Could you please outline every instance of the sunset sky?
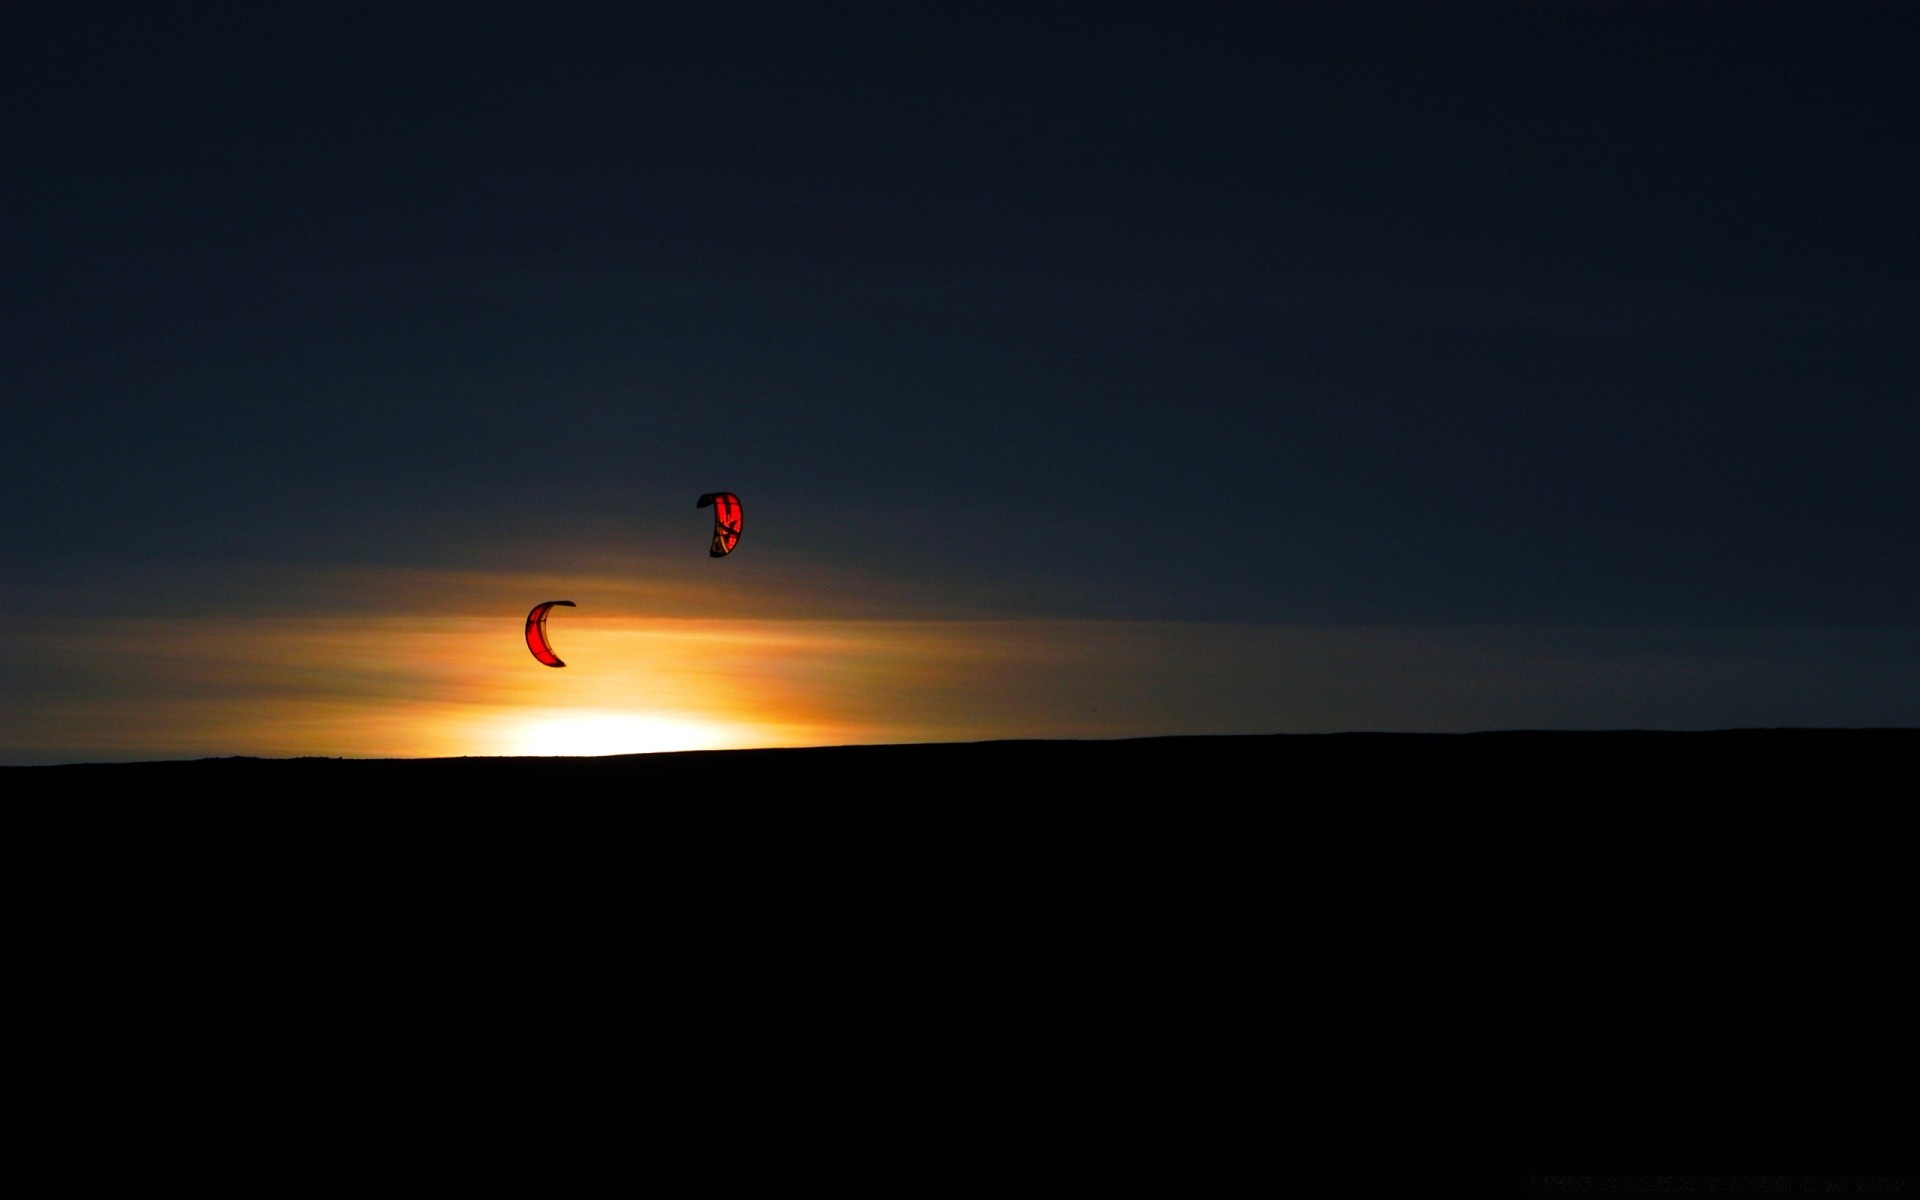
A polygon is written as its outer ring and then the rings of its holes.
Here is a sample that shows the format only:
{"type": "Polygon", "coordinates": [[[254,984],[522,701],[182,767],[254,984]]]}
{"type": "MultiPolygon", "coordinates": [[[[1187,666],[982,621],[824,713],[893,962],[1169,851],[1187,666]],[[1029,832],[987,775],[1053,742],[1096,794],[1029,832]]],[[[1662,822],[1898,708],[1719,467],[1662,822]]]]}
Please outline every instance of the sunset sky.
{"type": "Polygon", "coordinates": [[[0,440],[1,764],[220,755],[419,756],[1191,733],[1920,724],[1920,5],[1901,3],[432,4],[12,3],[0,10],[0,440]],[[728,489],[746,505],[739,551],[713,561],[700,493],[728,489]],[[520,636],[531,605],[564,597],[549,626],[565,669],[535,663],[520,636]]]}

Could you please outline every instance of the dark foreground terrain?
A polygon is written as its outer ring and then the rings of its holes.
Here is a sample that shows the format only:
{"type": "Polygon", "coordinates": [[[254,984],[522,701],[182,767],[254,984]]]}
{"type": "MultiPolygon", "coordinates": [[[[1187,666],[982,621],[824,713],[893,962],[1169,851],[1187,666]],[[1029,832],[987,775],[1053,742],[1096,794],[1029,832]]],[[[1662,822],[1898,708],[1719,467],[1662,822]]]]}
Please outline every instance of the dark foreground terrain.
{"type": "MultiPolygon", "coordinates": [[[[902,897],[937,893],[955,904],[999,905],[1026,887],[1156,892],[1184,907],[1216,895],[1224,912],[1269,903],[1275,888],[1320,874],[1375,880],[1482,859],[1560,882],[1616,872],[1616,863],[1667,863],[1750,860],[1778,879],[1795,877],[1784,859],[1843,842],[1848,856],[1871,856],[1901,841],[1920,729],[1760,729],[1707,732],[1495,732],[1452,736],[1378,733],[998,742],[696,752],[589,758],[249,759],[0,768],[1,818],[21,870],[50,872],[69,900],[205,892],[232,906],[269,894],[344,910],[382,896],[457,896],[465,921],[492,905],[554,905],[564,896],[625,913],[636,903],[665,906],[680,929],[752,905],[771,921],[794,896],[829,905],[837,895],[876,918],[902,897]]],[[[1493,884],[1484,863],[1453,877],[1463,889],[1493,884]]]]}
{"type": "MultiPolygon", "coordinates": [[[[79,1129],[151,1129],[141,1168],[204,1171],[236,1145],[280,1147],[290,1131],[330,1140],[325,1155],[277,1149],[287,1179],[337,1150],[447,1136],[446,1160],[526,1184],[551,1185],[587,1152],[650,1178],[671,1163],[796,1178],[946,1179],[970,1171],[1000,1190],[1032,1144],[1093,1164],[1185,1191],[1232,1191],[1234,1156],[1261,1163],[1297,1144],[1345,1165],[1393,1161],[1369,1115],[1405,1107],[1388,1093],[1474,1094],[1488,1077],[1510,1081],[1530,1147],[1633,1119],[1686,1132],[1803,1102],[1865,1128],[1905,1110],[1852,1102],[1851,1072],[1885,1075],[1887,1029],[1905,1028],[1911,992],[1892,985],[1910,939],[1907,808],[1920,731],[1759,731],[1215,737],[685,753],[600,759],[250,760],[0,769],[13,914],[11,944],[21,1037],[59,1063],[32,1094],[79,1129]],[[169,1119],[205,1127],[209,1089],[225,1096],[211,1142],[170,1136],[169,1119]],[[1818,1054],[1783,1058],[1781,1031],[1813,1028],[1818,1054]]],[[[1395,1194],[1354,1182],[1316,1195],[1395,1194]]]]}
{"type": "Polygon", "coordinates": [[[1148,798],[1202,802],[1299,799],[1304,787],[1366,797],[1390,788],[1398,799],[1447,792],[1458,798],[1535,798],[1605,787],[1704,795],[1733,786],[1788,784],[1845,789],[1863,786],[1868,769],[1909,763],[1920,748],[1920,729],[1743,729],[1706,732],[1498,732],[1467,734],[1348,733],[1325,735],[1199,736],[1088,741],[1048,740],[686,752],[602,757],[397,759],[251,758],[0,768],[0,776],[22,793],[104,789],[120,798],[186,789],[192,795],[271,797],[311,793],[349,802],[378,797],[418,799],[500,798],[574,803],[597,799],[664,801],[686,802],[763,803],[797,798],[931,798],[964,790],[975,801],[1148,798]]]}

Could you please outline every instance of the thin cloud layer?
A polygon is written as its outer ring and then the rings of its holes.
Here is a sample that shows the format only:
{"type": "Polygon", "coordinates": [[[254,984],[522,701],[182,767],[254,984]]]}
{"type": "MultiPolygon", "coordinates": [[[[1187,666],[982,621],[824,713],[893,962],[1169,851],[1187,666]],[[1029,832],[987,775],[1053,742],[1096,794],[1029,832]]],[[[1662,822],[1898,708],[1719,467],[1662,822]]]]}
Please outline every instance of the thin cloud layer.
{"type": "Polygon", "coordinates": [[[1711,728],[1782,725],[1920,724],[1920,630],[1728,631],[1365,627],[1054,620],[881,619],[687,615],[689,596],[581,578],[581,608],[561,611],[548,628],[568,667],[550,670],[531,659],[520,634],[528,579],[472,575],[342,572],[335,598],[378,592],[387,610],[142,617],[54,614],[0,645],[0,762],[23,763],[248,755],[378,757],[620,753],[762,746],[1371,730],[1454,731],[1507,728],[1711,728]]]}

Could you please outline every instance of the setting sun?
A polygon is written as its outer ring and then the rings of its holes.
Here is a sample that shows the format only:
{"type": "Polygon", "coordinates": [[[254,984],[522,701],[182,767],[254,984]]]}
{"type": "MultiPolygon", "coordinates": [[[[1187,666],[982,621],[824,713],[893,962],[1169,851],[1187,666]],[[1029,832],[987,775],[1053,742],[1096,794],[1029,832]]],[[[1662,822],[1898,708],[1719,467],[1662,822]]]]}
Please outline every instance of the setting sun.
{"type": "Polygon", "coordinates": [[[501,733],[497,754],[517,756],[595,756],[725,748],[740,745],[742,732],[716,723],[690,719],[590,710],[581,710],[514,724],[501,733]]]}

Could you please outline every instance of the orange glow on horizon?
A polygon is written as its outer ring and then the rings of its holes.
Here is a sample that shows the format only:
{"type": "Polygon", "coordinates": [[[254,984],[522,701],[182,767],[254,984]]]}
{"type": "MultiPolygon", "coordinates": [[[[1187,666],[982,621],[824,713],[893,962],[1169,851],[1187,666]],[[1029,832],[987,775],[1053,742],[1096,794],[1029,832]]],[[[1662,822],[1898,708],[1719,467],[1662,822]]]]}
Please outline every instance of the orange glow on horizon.
{"type": "Polygon", "coordinates": [[[597,756],[731,748],[739,743],[741,729],[723,724],[663,716],[589,710],[531,717],[512,713],[500,719],[501,727],[487,739],[501,746],[500,753],[516,756],[597,756]]]}
{"type": "MultiPolygon", "coordinates": [[[[568,588],[580,601],[550,633],[566,667],[545,667],[528,652],[522,608],[495,615],[228,616],[211,620],[97,617],[45,628],[10,649],[32,651],[34,673],[53,684],[0,725],[0,760],[57,752],[59,762],[226,756],[408,758],[633,754],[684,750],[963,741],[1018,737],[1109,737],[1181,732],[1218,720],[1164,684],[1129,701],[1130,681],[1191,657],[1145,626],[1030,621],[715,619],[598,612],[592,593],[568,588]]],[[[1216,681],[1207,681],[1207,706],[1228,703],[1216,681]]]]}
{"type": "Polygon", "coordinates": [[[117,676],[112,698],[46,696],[4,740],[23,745],[90,727],[87,757],[226,756],[428,757],[609,754],[865,741],[852,725],[821,716],[789,683],[794,657],[822,652],[813,638],[761,627],[780,624],[580,615],[569,612],[568,627],[553,634],[569,665],[558,669],[542,665],[528,651],[520,619],[394,616],[233,618],[215,621],[101,620],[43,643],[41,652],[62,663],[62,673],[117,676]]]}
{"type": "MultiPolygon", "coordinates": [[[[0,668],[15,685],[0,697],[0,762],[77,762],[232,756],[406,758],[635,754],[708,749],[1383,729],[1457,730],[1595,722],[1594,712],[1646,715],[1646,689],[1671,685],[1670,644],[1632,631],[1446,630],[936,617],[870,613],[878,588],[819,616],[825,590],[754,588],[760,611],[711,602],[715,588],[587,575],[525,576],[405,571],[291,574],[245,595],[210,597],[172,617],[62,615],[0,645],[0,668]],[[545,667],[528,651],[526,605],[553,595],[576,600],[547,630],[565,667],[545,667]],[[260,611],[298,596],[324,596],[331,612],[260,611]],[[1584,664],[1580,691],[1567,692],[1568,664],[1584,664]],[[1595,709],[1598,687],[1615,707],[1595,709]]],[[[1771,660],[1803,662],[1801,693],[1818,692],[1831,650],[1780,635],[1771,660]]],[[[1666,721],[1708,728],[1723,709],[1680,696],[1666,721]]],[[[1676,662],[1715,664],[1735,651],[1705,641],[1676,662]]],[[[1896,635],[1860,635],[1877,655],[1910,653],[1896,635]]]]}
{"type": "MultiPolygon", "coordinates": [[[[1856,661],[1912,662],[1916,649],[1911,631],[1834,631],[1675,635],[1669,631],[1373,628],[1038,620],[707,618],[606,611],[616,603],[573,581],[558,581],[580,603],[553,637],[568,666],[544,667],[527,652],[521,587],[489,583],[490,615],[472,615],[473,596],[450,585],[436,615],[368,612],[361,615],[208,614],[173,618],[65,616],[0,644],[0,668],[14,684],[0,693],[0,763],[81,762],[232,756],[402,758],[632,754],[681,750],[1056,738],[1090,739],[1196,734],[1622,726],[1630,719],[1678,728],[1731,727],[1751,718],[1713,690],[1674,688],[1675,680],[1717,679],[1757,642],[1797,696],[1844,695],[1856,661]]],[[[1912,677],[1896,664],[1886,681],[1912,677]]]]}

